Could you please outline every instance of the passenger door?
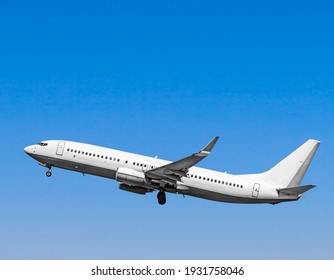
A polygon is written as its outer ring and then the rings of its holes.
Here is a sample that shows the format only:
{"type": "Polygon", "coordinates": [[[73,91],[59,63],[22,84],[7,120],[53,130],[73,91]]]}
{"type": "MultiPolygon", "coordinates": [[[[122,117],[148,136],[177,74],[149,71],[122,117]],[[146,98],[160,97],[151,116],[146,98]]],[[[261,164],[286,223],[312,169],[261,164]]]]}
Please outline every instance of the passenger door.
{"type": "Polygon", "coordinates": [[[66,142],[60,141],[59,141],[56,152],[56,155],[58,155],[62,156],[64,151],[65,143],[66,142]]]}
{"type": "Polygon", "coordinates": [[[253,198],[257,198],[259,194],[260,186],[260,184],[259,183],[255,183],[253,189],[252,196],[253,198]]]}

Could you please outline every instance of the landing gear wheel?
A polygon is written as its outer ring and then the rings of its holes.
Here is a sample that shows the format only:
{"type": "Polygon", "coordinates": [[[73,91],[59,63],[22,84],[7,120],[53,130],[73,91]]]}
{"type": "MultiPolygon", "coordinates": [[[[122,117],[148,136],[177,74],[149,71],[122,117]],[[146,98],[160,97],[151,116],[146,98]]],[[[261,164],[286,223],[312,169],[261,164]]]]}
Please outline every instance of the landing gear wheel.
{"type": "Polygon", "coordinates": [[[49,177],[52,175],[51,169],[46,172],[46,176],[49,177]]]}
{"type": "Polygon", "coordinates": [[[166,202],[166,196],[165,192],[160,190],[158,194],[157,193],[158,202],[160,205],[164,205],[166,202]]]}

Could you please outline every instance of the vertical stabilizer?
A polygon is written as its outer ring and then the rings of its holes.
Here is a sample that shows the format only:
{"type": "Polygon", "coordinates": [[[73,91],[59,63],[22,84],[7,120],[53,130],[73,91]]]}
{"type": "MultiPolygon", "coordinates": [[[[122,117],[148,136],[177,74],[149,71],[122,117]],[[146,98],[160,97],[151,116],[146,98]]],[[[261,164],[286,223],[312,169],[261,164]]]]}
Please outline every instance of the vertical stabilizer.
{"type": "Polygon", "coordinates": [[[300,183],[304,176],[320,144],[319,141],[310,139],[294,151],[289,155],[268,171],[261,174],[266,182],[285,188],[298,187],[300,183]]]}

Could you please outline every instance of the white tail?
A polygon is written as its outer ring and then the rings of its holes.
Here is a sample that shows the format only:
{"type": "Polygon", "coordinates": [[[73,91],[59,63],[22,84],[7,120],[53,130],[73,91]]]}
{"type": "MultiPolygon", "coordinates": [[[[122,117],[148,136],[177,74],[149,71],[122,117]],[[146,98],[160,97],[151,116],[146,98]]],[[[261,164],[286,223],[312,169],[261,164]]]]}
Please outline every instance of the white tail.
{"type": "Polygon", "coordinates": [[[282,188],[291,188],[299,186],[320,144],[319,141],[310,139],[298,148],[277,164],[272,168],[266,172],[258,174],[246,175],[241,175],[247,177],[254,177],[254,179],[259,180],[278,186],[282,188]]]}

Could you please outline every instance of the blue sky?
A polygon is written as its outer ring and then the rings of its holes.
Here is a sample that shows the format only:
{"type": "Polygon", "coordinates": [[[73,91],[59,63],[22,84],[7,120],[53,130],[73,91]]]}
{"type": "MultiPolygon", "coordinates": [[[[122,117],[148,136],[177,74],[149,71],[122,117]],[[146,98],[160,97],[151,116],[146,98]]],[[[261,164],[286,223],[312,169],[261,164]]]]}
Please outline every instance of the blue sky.
{"type": "Polygon", "coordinates": [[[0,184],[0,259],[334,259],[334,218],[332,168],[334,128],[334,73],[333,4],[329,1],[212,1],[102,1],[27,1],[0,2],[0,117],[2,154],[0,184]],[[169,194],[165,206],[158,206],[155,193],[142,196],[120,191],[115,181],[54,169],[52,178],[45,177],[45,170],[22,152],[25,146],[47,139],[65,139],[90,143],[171,160],[176,160],[199,150],[217,134],[221,137],[210,157],[201,162],[199,166],[237,174],[261,172],[268,169],[309,138],[319,139],[322,143],[302,183],[319,185],[298,202],[275,205],[248,205],[228,204],[169,194]]]}

